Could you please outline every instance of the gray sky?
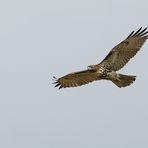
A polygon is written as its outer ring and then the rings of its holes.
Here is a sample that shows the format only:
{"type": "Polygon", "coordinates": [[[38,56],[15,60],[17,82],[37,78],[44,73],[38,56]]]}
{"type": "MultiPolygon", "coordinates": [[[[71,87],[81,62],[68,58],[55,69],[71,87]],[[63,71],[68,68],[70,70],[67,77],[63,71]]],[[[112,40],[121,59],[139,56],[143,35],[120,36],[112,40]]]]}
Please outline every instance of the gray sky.
{"type": "Polygon", "coordinates": [[[77,88],[59,90],[53,87],[51,79],[53,75],[59,77],[68,73],[85,69],[88,65],[100,62],[113,47],[124,39],[133,30],[137,30],[140,26],[148,27],[148,0],[142,0],[138,1],[132,0],[126,0],[122,1],[116,0],[105,0],[101,1],[95,0],[77,0],[73,1],[67,0],[27,0],[23,1],[17,0],[0,1],[0,48],[1,52],[0,57],[0,86],[1,90],[0,97],[0,147],[5,148],[99,148],[131,148],[148,147],[148,92],[147,85],[148,67],[147,63],[148,53],[148,41],[134,59],[130,61],[126,67],[121,70],[122,73],[137,75],[137,79],[134,84],[126,88],[120,89],[110,82],[106,81],[99,81],[77,88]]]}

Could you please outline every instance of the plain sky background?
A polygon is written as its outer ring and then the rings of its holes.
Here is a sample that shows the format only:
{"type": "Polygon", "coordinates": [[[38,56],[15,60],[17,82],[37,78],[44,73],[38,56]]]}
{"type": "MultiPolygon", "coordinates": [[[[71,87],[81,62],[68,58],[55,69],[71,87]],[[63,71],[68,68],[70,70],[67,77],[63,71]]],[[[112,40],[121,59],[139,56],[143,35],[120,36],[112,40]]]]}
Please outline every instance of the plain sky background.
{"type": "Polygon", "coordinates": [[[137,79],[134,84],[129,87],[120,89],[110,82],[106,81],[99,81],[77,88],[59,90],[53,86],[51,78],[54,76],[60,77],[68,73],[85,69],[88,65],[99,63],[113,47],[127,37],[131,31],[139,29],[141,26],[148,27],[148,0],[126,0],[122,1],[118,0],[44,0],[1,0],[0,3],[0,87],[0,148],[100,148],[148,148],[148,88],[147,84],[148,78],[148,42],[142,47],[144,48],[120,71],[125,74],[132,74],[137,75],[137,79]]]}

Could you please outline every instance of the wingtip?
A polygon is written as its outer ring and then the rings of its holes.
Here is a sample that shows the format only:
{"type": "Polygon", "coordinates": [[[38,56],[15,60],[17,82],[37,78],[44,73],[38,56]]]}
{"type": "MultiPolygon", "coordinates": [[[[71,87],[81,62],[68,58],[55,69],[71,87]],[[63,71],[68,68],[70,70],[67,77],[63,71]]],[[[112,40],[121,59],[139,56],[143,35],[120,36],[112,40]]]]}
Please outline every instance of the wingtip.
{"type": "Polygon", "coordinates": [[[53,75],[52,80],[55,82],[51,83],[55,85],[54,87],[58,87],[59,90],[64,87],[59,83],[58,79],[54,76],[53,75]]]}
{"type": "Polygon", "coordinates": [[[59,89],[59,90],[63,88],[62,84],[58,89],[59,89]]]}
{"type": "Polygon", "coordinates": [[[142,26],[138,29],[140,30],[144,27],[142,26]]]}
{"type": "Polygon", "coordinates": [[[131,37],[135,37],[133,36],[137,37],[135,36],[144,37],[144,34],[145,36],[148,32],[148,31],[146,31],[148,27],[145,27],[143,30],[142,27],[143,29],[142,25],[136,32],[134,31],[131,32],[127,38],[127,39],[131,37]]]}

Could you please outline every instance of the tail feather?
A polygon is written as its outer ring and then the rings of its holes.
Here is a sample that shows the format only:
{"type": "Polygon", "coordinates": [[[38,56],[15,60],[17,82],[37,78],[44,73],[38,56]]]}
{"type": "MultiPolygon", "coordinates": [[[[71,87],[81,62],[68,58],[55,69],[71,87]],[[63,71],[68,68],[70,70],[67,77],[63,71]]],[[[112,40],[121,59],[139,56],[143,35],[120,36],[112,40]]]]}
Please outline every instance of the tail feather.
{"type": "Polygon", "coordinates": [[[118,79],[116,79],[112,80],[113,83],[120,88],[123,87],[125,87],[130,85],[136,80],[136,76],[132,76],[128,75],[118,74],[118,79]]]}

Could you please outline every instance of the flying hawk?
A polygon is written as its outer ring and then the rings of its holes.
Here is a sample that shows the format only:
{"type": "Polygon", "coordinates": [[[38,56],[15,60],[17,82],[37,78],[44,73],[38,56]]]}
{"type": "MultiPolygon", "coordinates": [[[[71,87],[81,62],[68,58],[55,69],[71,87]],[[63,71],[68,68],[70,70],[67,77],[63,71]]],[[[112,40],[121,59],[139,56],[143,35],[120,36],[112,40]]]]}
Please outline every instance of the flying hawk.
{"type": "Polygon", "coordinates": [[[130,59],[136,55],[136,54],[140,49],[141,48],[148,37],[148,33],[147,28],[143,29],[142,30],[142,26],[140,29],[135,32],[136,31],[132,31],[127,38],[120,43],[112,49],[109,53],[103,60],[103,61],[98,64],[88,66],[86,70],[81,71],[68,74],[60,78],[53,77],[55,82],[54,81],[55,87],[59,87],[59,89],[64,88],[71,87],[75,87],[83,85],[97,80],[101,80],[103,79],[112,81],[115,85],[119,87],[119,88],[128,86],[135,81],[136,77],[136,76],[120,74],[115,72],[117,71],[126,65],[130,59]]]}

